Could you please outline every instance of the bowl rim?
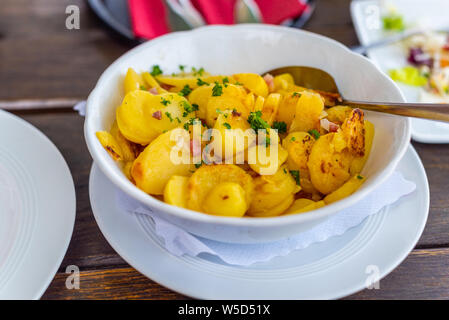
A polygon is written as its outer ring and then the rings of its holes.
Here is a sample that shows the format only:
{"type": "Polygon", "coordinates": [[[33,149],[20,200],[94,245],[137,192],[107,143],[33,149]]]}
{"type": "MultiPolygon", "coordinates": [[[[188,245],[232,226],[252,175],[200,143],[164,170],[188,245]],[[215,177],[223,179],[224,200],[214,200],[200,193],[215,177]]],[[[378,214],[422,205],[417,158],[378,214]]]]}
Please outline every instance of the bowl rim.
{"type": "Polygon", "coordinates": [[[86,116],[84,126],[84,133],[88,149],[94,161],[102,171],[116,186],[130,197],[151,208],[176,217],[201,223],[217,224],[224,226],[263,228],[269,226],[280,226],[288,224],[299,224],[327,217],[340,211],[360,201],[391,176],[397,165],[404,155],[410,142],[411,132],[410,118],[402,118],[405,122],[405,129],[396,155],[388,165],[382,169],[380,173],[370,181],[370,188],[360,189],[347,197],[318,209],[295,215],[268,217],[243,217],[239,218],[233,217],[216,216],[171,205],[159,200],[139,189],[129,181],[123,183],[123,177],[110,168],[109,164],[104,159],[103,150],[95,139],[95,134],[93,126],[90,106],[106,77],[115,70],[115,66],[119,64],[124,60],[150,47],[156,46],[165,41],[187,36],[193,33],[209,32],[213,31],[224,32],[241,29],[246,30],[253,29],[300,34],[331,44],[352,58],[356,59],[368,66],[395,89],[402,100],[397,102],[405,102],[405,98],[397,85],[372,62],[368,58],[353,52],[341,43],[333,39],[307,31],[282,26],[255,24],[240,24],[238,25],[217,25],[205,26],[191,30],[171,33],[141,44],[126,52],[112,63],[102,74],[87,99],[86,116]]]}

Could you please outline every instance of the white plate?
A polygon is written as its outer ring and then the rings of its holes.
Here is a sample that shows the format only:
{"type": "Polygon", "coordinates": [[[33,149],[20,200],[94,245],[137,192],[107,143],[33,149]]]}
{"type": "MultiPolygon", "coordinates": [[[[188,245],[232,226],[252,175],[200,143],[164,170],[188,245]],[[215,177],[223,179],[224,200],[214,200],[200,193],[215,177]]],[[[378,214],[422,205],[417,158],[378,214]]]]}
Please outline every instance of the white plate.
{"type": "Polygon", "coordinates": [[[363,289],[370,274],[377,266],[380,277],[384,277],[402,262],[418,241],[426,222],[429,208],[429,189],[426,175],[421,162],[411,145],[396,169],[407,179],[416,182],[417,189],[394,205],[368,218],[360,225],[351,229],[341,236],[334,237],[324,242],[312,245],[306,249],[294,251],[287,256],[276,258],[268,262],[255,264],[249,267],[238,267],[225,264],[213,256],[189,257],[190,256],[176,257],[167,251],[153,231],[151,218],[129,214],[118,209],[111,197],[115,192],[116,188],[94,164],[90,177],[90,196],[92,209],[98,224],[104,235],[112,246],[126,261],[143,274],[164,286],[191,297],[207,299],[331,299],[343,297],[363,289]]]}
{"type": "MultiPolygon", "coordinates": [[[[438,30],[440,28],[449,28],[449,22],[446,15],[441,12],[449,12],[449,1],[445,0],[390,0],[386,3],[391,3],[397,8],[398,12],[402,14],[407,25],[417,25],[417,24],[438,30]]],[[[380,6],[381,0],[361,0],[351,2],[351,13],[354,26],[360,42],[363,46],[385,37],[380,20],[381,13],[380,6]]],[[[416,119],[412,118],[412,138],[417,141],[425,143],[449,143],[449,124],[433,121],[416,119]]],[[[391,69],[398,68],[407,65],[406,57],[399,44],[394,44],[368,50],[367,55],[370,58],[378,65],[380,69],[386,73],[391,69]]],[[[419,102],[419,88],[398,83],[400,88],[408,102],[419,102]]]]}
{"type": "Polygon", "coordinates": [[[0,299],[39,299],[49,285],[61,263],[70,241],[74,225],[76,206],[74,184],[67,164],[57,149],[45,135],[28,123],[15,116],[0,110],[0,274],[0,299]]]}

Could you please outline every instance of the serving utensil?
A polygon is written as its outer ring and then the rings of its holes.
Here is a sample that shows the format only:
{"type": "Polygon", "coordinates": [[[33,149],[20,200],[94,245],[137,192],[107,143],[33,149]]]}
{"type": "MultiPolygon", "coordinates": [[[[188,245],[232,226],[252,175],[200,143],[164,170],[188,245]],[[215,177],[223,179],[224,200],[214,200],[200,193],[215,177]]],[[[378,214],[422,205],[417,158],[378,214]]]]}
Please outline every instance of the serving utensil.
{"type": "MultiPolygon", "coordinates": [[[[352,107],[356,107],[367,110],[392,114],[403,116],[442,121],[449,122],[449,104],[415,103],[370,102],[366,101],[358,101],[346,99],[340,95],[341,97],[339,104],[352,107]]],[[[271,70],[267,72],[274,76],[289,72],[293,77],[295,84],[306,88],[340,94],[336,83],[333,77],[323,70],[316,68],[301,66],[289,66],[271,70]]]]}

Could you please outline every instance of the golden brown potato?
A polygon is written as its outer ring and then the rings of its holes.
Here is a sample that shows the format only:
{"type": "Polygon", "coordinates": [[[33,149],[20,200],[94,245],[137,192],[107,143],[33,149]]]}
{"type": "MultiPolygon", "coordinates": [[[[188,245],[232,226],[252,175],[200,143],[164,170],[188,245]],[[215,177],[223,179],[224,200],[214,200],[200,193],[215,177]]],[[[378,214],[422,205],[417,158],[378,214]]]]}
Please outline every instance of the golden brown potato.
{"type": "Polygon", "coordinates": [[[277,144],[277,157],[271,155],[272,145],[268,146],[263,144],[259,144],[250,148],[249,153],[253,153],[254,159],[248,158],[248,162],[251,169],[258,173],[263,175],[274,174],[278,171],[279,167],[286,161],[288,156],[288,152],[280,145],[282,144],[277,144]],[[259,156],[261,152],[262,157],[259,156]]]}
{"type": "Polygon", "coordinates": [[[260,211],[251,211],[250,216],[255,217],[264,218],[269,217],[273,217],[278,216],[282,214],[291,206],[294,201],[294,196],[293,194],[289,194],[278,204],[260,211]]]}
{"type": "Polygon", "coordinates": [[[241,73],[237,74],[234,74],[233,77],[238,83],[242,83],[244,87],[248,89],[250,91],[259,96],[265,97],[267,96],[269,91],[266,83],[262,76],[259,75],[254,73],[241,73]]]}
{"type": "Polygon", "coordinates": [[[121,149],[119,145],[115,139],[109,132],[105,131],[100,131],[95,133],[98,139],[101,144],[114,160],[123,160],[122,150],[121,149]]]}
{"type": "Polygon", "coordinates": [[[360,173],[364,167],[366,162],[368,159],[371,150],[374,137],[375,133],[374,125],[370,122],[367,120],[364,121],[365,125],[365,148],[363,157],[357,157],[353,160],[351,164],[350,171],[351,175],[354,175],[360,173]]]}
{"type": "Polygon", "coordinates": [[[324,194],[329,194],[345,183],[350,178],[349,170],[352,159],[351,155],[346,148],[338,152],[334,140],[338,140],[342,133],[329,133],[319,138],[314,144],[309,157],[308,166],[312,184],[318,191],[324,194]]]}
{"type": "Polygon", "coordinates": [[[336,190],[329,194],[323,199],[326,204],[329,204],[335,202],[344,198],[347,197],[352,194],[362,185],[365,180],[365,178],[358,174],[352,177],[340,187],[336,190]]]}
{"type": "Polygon", "coordinates": [[[124,87],[125,95],[129,93],[130,92],[141,89],[144,85],[144,82],[141,76],[135,72],[131,67],[127,71],[124,82],[124,87]]]}
{"type": "Polygon", "coordinates": [[[213,127],[217,118],[219,114],[226,110],[234,110],[243,117],[247,118],[249,114],[249,110],[246,105],[246,100],[245,102],[247,96],[246,92],[242,87],[233,85],[227,85],[227,87],[222,86],[222,94],[219,96],[211,96],[208,100],[206,108],[206,122],[209,127],[213,127]]]}
{"type": "MultiPolygon", "coordinates": [[[[170,178],[174,175],[189,176],[193,167],[190,163],[190,159],[184,163],[180,161],[176,163],[174,156],[173,150],[176,150],[177,142],[176,136],[172,136],[172,132],[179,129],[174,129],[162,134],[150,143],[134,162],[131,172],[137,187],[149,194],[158,195],[162,195],[164,191],[165,186],[170,178]]],[[[185,150],[189,150],[189,136],[188,132],[184,130],[186,134],[184,138],[184,145],[180,147],[185,150]]]]}
{"type": "Polygon", "coordinates": [[[278,112],[276,117],[277,121],[281,121],[286,123],[289,128],[295,116],[296,111],[296,107],[300,96],[300,93],[292,93],[288,92],[283,95],[283,96],[281,101],[279,105],[278,112]]]}
{"type": "Polygon", "coordinates": [[[275,86],[275,90],[283,90],[288,91],[291,86],[294,85],[294,80],[291,74],[287,73],[283,73],[285,74],[281,74],[274,77],[273,81],[275,86]]]}
{"type": "Polygon", "coordinates": [[[117,108],[116,115],[118,126],[123,136],[130,141],[144,145],[149,143],[161,133],[179,126],[186,122],[190,118],[195,116],[195,112],[190,104],[185,98],[173,93],[169,93],[158,95],[154,95],[148,92],[140,90],[130,92],[126,95],[121,106],[117,108]]]}
{"type": "Polygon", "coordinates": [[[351,111],[348,118],[346,118],[342,125],[341,129],[345,136],[346,140],[346,144],[348,148],[350,153],[357,157],[363,157],[365,150],[365,132],[364,115],[362,110],[356,108],[351,111]]]}
{"type": "Polygon", "coordinates": [[[235,165],[220,164],[208,165],[203,164],[200,168],[195,171],[189,180],[188,187],[188,208],[198,211],[204,212],[203,204],[206,197],[213,188],[219,184],[225,182],[233,182],[239,184],[245,192],[245,200],[248,205],[251,201],[253,195],[254,185],[251,176],[247,174],[244,170],[235,165]]]}
{"type": "Polygon", "coordinates": [[[238,217],[242,217],[245,213],[248,207],[246,200],[246,193],[242,186],[238,183],[232,182],[223,182],[215,186],[206,196],[203,204],[203,208],[206,213],[219,216],[238,217]]]}
{"type": "Polygon", "coordinates": [[[330,108],[326,109],[327,115],[327,119],[332,122],[341,125],[347,117],[348,117],[352,110],[353,109],[347,106],[335,106],[330,108]]]}
{"type": "Polygon", "coordinates": [[[248,212],[249,215],[254,216],[267,216],[275,213],[280,214],[284,211],[274,210],[270,210],[280,205],[285,201],[292,200],[288,206],[284,210],[288,208],[293,200],[292,195],[298,192],[301,189],[288,171],[286,166],[281,166],[277,172],[273,175],[262,175],[254,179],[255,189],[254,197],[250,205],[248,212]]]}
{"type": "MultiPolygon", "coordinates": [[[[262,119],[266,121],[270,126],[272,125],[277,115],[280,103],[282,98],[281,94],[277,93],[272,93],[267,96],[261,109],[260,110],[262,113],[262,119]]],[[[255,111],[259,111],[256,108],[255,111]]]]}
{"type": "Polygon", "coordinates": [[[324,104],[319,94],[312,93],[308,92],[302,92],[299,98],[296,106],[295,115],[288,132],[303,131],[307,132],[314,129],[319,131],[320,127],[320,119],[322,112],[324,109],[324,104]]]}
{"type": "Polygon", "coordinates": [[[189,177],[183,176],[173,175],[168,181],[164,189],[164,202],[173,205],[184,208],[188,207],[187,206],[188,183],[189,177]]]}
{"type": "Polygon", "coordinates": [[[190,89],[195,89],[199,87],[198,80],[199,79],[204,82],[210,84],[216,82],[222,83],[224,78],[228,78],[229,82],[233,83],[234,81],[231,76],[225,76],[221,75],[215,76],[211,76],[206,73],[201,76],[196,76],[187,74],[185,75],[177,75],[173,76],[161,75],[155,77],[159,82],[172,87],[171,91],[177,92],[182,90],[185,86],[189,86],[190,89]]]}
{"type": "MultiPolygon", "coordinates": [[[[256,136],[252,130],[246,131],[251,128],[247,120],[237,113],[229,110],[226,110],[219,114],[215,123],[214,128],[221,135],[214,138],[210,145],[214,151],[214,155],[222,159],[232,159],[237,154],[242,153],[250,146],[254,144],[256,136]]],[[[242,156],[242,161],[245,159],[242,156]]]]}
{"type": "Polygon", "coordinates": [[[122,160],[129,162],[130,162],[134,161],[136,157],[135,154],[135,148],[132,143],[125,138],[121,133],[119,129],[116,121],[114,121],[110,131],[111,134],[114,138],[117,143],[120,147],[122,154],[122,160]]]}
{"type": "Polygon", "coordinates": [[[321,200],[321,201],[314,202],[314,201],[307,199],[302,198],[295,201],[290,208],[286,211],[284,215],[298,214],[318,209],[324,206],[325,202],[321,200]]]}

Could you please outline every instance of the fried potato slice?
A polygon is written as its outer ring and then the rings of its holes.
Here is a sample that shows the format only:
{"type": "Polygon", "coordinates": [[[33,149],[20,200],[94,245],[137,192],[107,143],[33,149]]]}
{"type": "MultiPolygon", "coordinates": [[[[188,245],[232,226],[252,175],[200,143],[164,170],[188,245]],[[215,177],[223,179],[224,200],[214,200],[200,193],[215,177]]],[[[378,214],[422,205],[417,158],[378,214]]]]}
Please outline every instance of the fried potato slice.
{"type": "Polygon", "coordinates": [[[313,201],[308,199],[302,198],[295,200],[295,201],[290,208],[286,211],[284,215],[298,214],[318,209],[324,206],[325,206],[325,202],[321,200],[316,202],[313,201]]]}
{"type": "Polygon", "coordinates": [[[364,167],[367,161],[370,154],[375,133],[375,129],[373,124],[370,121],[366,120],[364,121],[365,127],[365,148],[363,157],[357,157],[353,160],[351,164],[350,171],[351,175],[354,175],[360,173],[364,167]]]}
{"type": "MultiPolygon", "coordinates": [[[[188,159],[185,163],[174,158],[174,151],[178,145],[178,140],[172,134],[173,130],[182,130],[184,129],[174,129],[162,134],[150,143],[134,162],[131,172],[132,176],[135,181],[137,187],[149,194],[156,195],[163,195],[165,187],[170,178],[174,175],[189,176],[193,167],[188,159]]],[[[188,132],[184,130],[186,137],[183,145],[178,149],[190,150],[190,141],[188,132]]]]}
{"type": "Polygon", "coordinates": [[[352,194],[362,185],[366,178],[358,174],[352,177],[340,187],[336,190],[329,194],[323,199],[326,204],[329,204],[337,201],[347,197],[352,194]]]}
{"type": "Polygon", "coordinates": [[[204,212],[203,204],[206,197],[213,188],[219,184],[225,182],[233,182],[239,184],[245,192],[245,200],[248,205],[250,203],[253,196],[254,186],[253,181],[251,176],[238,166],[229,164],[223,164],[205,165],[203,164],[200,168],[195,171],[189,180],[188,187],[188,201],[187,205],[189,209],[204,212]]]}
{"type": "Polygon", "coordinates": [[[345,183],[349,179],[350,175],[349,170],[352,159],[352,157],[346,148],[345,148],[337,152],[338,143],[341,133],[330,133],[320,137],[314,144],[309,157],[308,166],[312,184],[318,191],[324,194],[328,194],[335,190],[345,183]]]}
{"type": "Polygon", "coordinates": [[[232,182],[223,182],[215,186],[206,196],[203,204],[203,208],[206,213],[219,216],[238,217],[242,217],[245,213],[248,207],[246,200],[246,193],[242,186],[238,183],[232,182]]]}
{"type": "Polygon", "coordinates": [[[144,84],[142,77],[131,68],[129,68],[125,76],[124,83],[124,87],[125,95],[131,92],[136,90],[140,90],[141,88],[144,84]]]}
{"type": "Polygon", "coordinates": [[[342,131],[345,135],[349,151],[355,156],[360,157],[364,157],[365,147],[365,131],[364,114],[361,109],[356,108],[352,110],[348,117],[345,120],[342,125],[342,131]]]}
{"type": "Polygon", "coordinates": [[[255,161],[248,160],[249,165],[251,169],[259,174],[264,175],[275,174],[284,163],[287,160],[288,154],[287,150],[282,147],[280,143],[277,146],[277,158],[274,153],[272,157],[271,153],[274,149],[271,143],[268,147],[264,144],[260,144],[252,147],[247,153],[253,152],[255,156],[255,161]],[[262,157],[259,156],[262,155],[262,157]]]}
{"type": "Polygon", "coordinates": [[[254,73],[240,73],[238,74],[233,74],[233,78],[239,83],[242,83],[244,87],[248,89],[251,92],[259,96],[265,97],[268,95],[269,91],[267,84],[263,78],[263,77],[258,74],[254,73]]]}
{"type": "Polygon", "coordinates": [[[131,162],[135,160],[136,156],[135,148],[132,142],[129,141],[123,136],[118,127],[117,121],[114,121],[110,131],[111,134],[114,138],[118,145],[119,145],[122,152],[122,160],[126,161],[127,162],[131,162]]]}
{"type": "Polygon", "coordinates": [[[324,108],[324,104],[321,98],[318,94],[307,92],[302,92],[298,100],[295,111],[295,115],[288,132],[303,131],[307,132],[314,129],[319,131],[320,127],[320,117],[324,108]]]}
{"type": "Polygon", "coordinates": [[[339,125],[341,125],[344,121],[350,114],[352,110],[352,108],[347,106],[337,105],[326,110],[327,114],[327,119],[330,121],[339,125]]]}
{"type": "Polygon", "coordinates": [[[109,132],[105,131],[100,131],[96,133],[97,138],[101,144],[114,160],[123,160],[122,150],[116,140],[109,132]]]}
{"type": "Polygon", "coordinates": [[[188,207],[187,206],[187,197],[188,185],[189,177],[183,176],[173,175],[168,181],[164,189],[164,202],[173,205],[184,208],[188,207]]]}
{"type": "Polygon", "coordinates": [[[195,116],[195,112],[190,104],[185,98],[173,93],[167,93],[159,95],[154,95],[148,92],[140,90],[130,92],[126,95],[121,105],[116,109],[116,117],[119,128],[124,137],[130,141],[144,145],[149,143],[160,134],[165,131],[172,129],[185,123],[190,118],[195,116]]]}
{"type": "MultiPolygon", "coordinates": [[[[293,201],[293,195],[301,189],[297,186],[296,182],[288,171],[286,166],[281,166],[277,172],[273,175],[262,175],[254,179],[255,189],[255,193],[249,209],[248,214],[252,216],[268,216],[274,213],[279,214],[283,212],[278,210],[271,210],[292,198],[292,200],[289,205],[284,208],[285,211],[290,206],[293,201]]],[[[287,204],[284,203],[282,207],[287,204]]]]}

